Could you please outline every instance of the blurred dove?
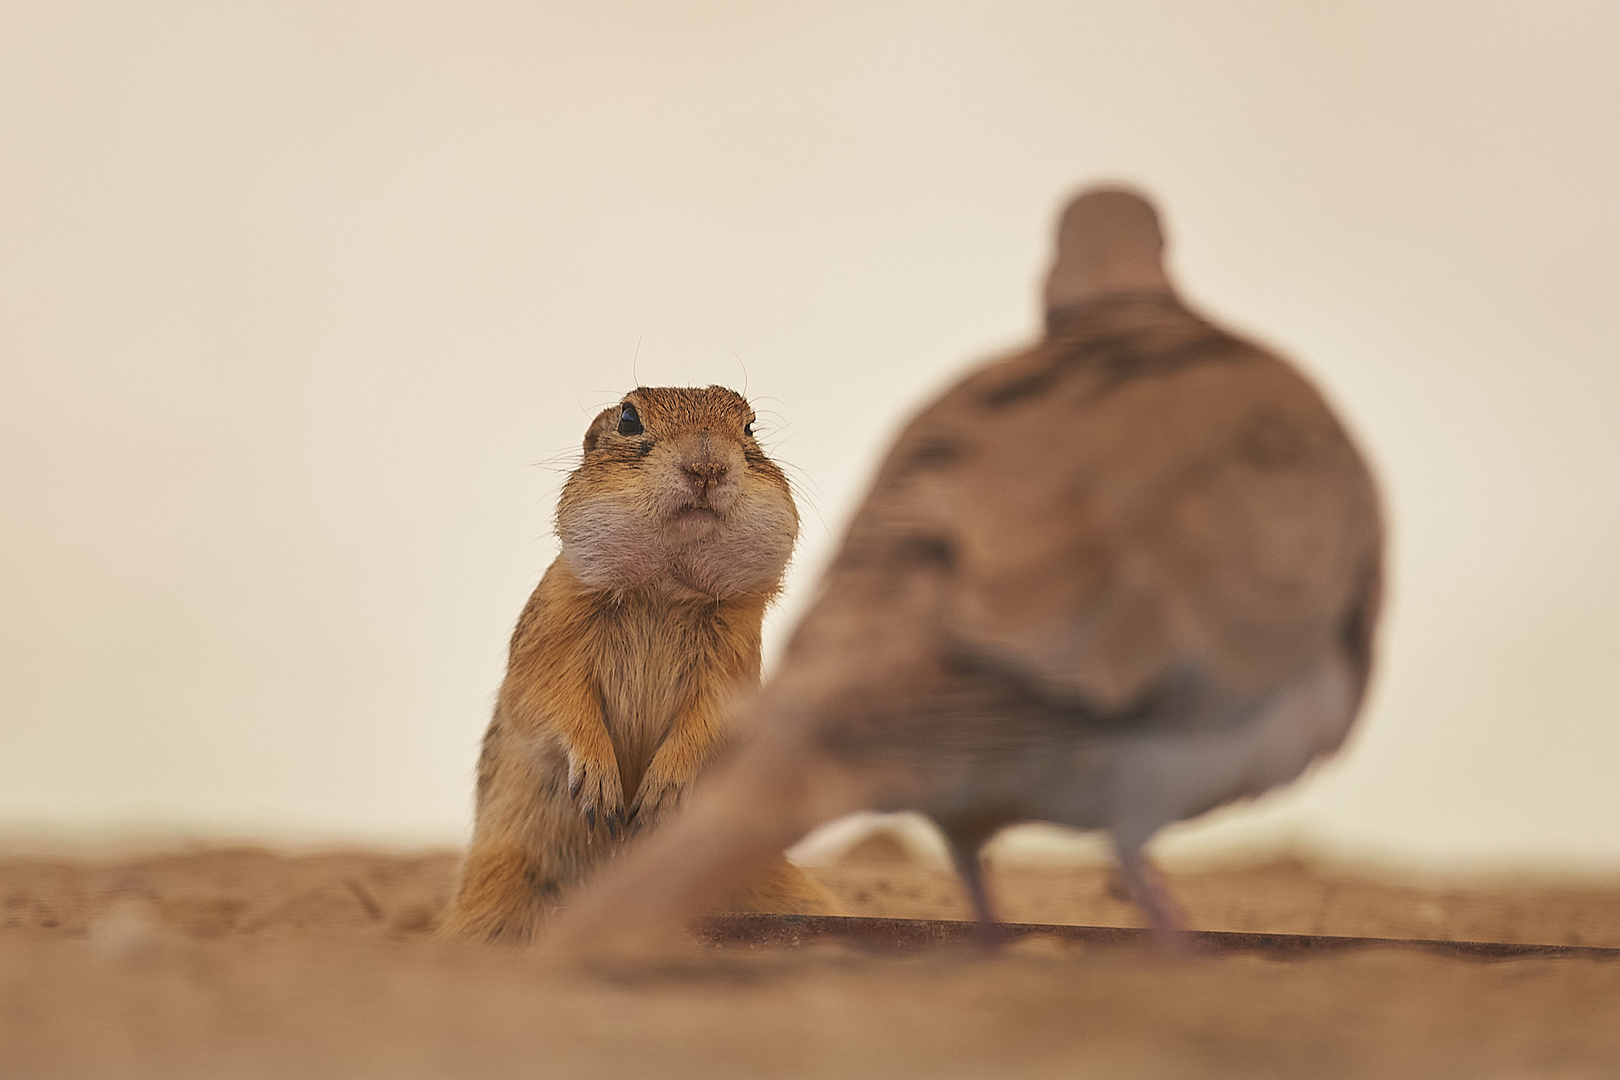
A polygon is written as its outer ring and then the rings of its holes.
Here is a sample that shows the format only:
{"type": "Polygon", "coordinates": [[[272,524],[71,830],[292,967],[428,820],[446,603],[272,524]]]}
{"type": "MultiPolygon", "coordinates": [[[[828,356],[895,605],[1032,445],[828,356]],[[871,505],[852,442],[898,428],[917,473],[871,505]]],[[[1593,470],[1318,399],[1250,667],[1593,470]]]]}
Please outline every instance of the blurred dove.
{"type": "Polygon", "coordinates": [[[916,416],[896,441],[772,679],[739,717],[750,738],[697,789],[685,813],[581,893],[550,929],[552,944],[587,949],[669,933],[818,824],[858,809],[922,811],[942,828],[981,921],[995,919],[978,852],[1002,828],[1031,820],[1110,832],[1125,883],[1163,941],[1174,944],[1186,922],[1143,853],[1159,828],[1286,783],[1343,742],[1366,692],[1381,592],[1382,524],[1370,469],[1320,394],[1290,363],[1205,321],[1182,303],[1163,268],[1161,228],[1151,203],[1130,189],[1084,191],[1064,212],[1045,293],[1046,337],[1031,348],[981,366],[916,416]]]}

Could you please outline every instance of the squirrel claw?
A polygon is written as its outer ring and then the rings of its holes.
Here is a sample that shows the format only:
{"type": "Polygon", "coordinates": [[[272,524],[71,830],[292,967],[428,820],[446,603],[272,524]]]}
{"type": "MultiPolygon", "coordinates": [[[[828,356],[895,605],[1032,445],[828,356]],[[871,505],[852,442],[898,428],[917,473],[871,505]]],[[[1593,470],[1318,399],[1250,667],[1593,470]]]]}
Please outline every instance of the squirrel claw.
{"type": "Polygon", "coordinates": [[[611,760],[604,762],[579,756],[570,759],[568,788],[570,797],[581,816],[590,836],[595,837],[599,823],[612,830],[614,817],[621,812],[622,802],[617,771],[611,760]]]}
{"type": "Polygon", "coordinates": [[[645,785],[638,794],[628,812],[628,819],[637,830],[651,824],[655,824],[681,801],[681,790],[675,786],[661,785],[645,785]]]}

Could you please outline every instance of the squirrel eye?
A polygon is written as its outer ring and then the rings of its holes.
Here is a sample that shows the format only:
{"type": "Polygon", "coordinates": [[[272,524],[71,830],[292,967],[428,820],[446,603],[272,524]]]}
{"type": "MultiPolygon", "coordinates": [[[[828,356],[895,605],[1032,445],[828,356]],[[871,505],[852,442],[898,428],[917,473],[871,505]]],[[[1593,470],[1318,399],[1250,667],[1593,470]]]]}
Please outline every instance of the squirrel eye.
{"type": "Polygon", "coordinates": [[[617,430],[620,435],[629,436],[641,435],[644,431],[644,427],[634,406],[627,403],[622,406],[617,430]]]}

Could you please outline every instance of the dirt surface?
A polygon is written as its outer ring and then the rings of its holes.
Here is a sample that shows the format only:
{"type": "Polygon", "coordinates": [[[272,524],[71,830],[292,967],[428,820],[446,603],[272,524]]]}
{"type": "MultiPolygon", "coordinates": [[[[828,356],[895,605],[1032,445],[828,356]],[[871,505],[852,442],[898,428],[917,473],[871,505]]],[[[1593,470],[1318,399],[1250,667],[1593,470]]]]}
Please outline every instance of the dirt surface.
{"type": "MultiPolygon", "coordinates": [[[[1573,959],[1487,962],[1380,948],[1283,962],[1242,955],[1171,964],[1135,947],[1076,947],[1031,940],[994,959],[966,950],[879,957],[828,945],[793,951],[718,950],[656,965],[589,971],[555,968],[530,951],[433,942],[429,934],[454,872],[453,854],[400,857],[354,851],[295,856],[238,848],[99,862],[41,858],[0,860],[0,1077],[432,1077],[603,1076],[1610,1077],[1620,1075],[1620,961],[1573,959]]],[[[1620,888],[1443,889],[1367,879],[1286,861],[1171,877],[1172,886],[1199,928],[1620,946],[1620,888]]],[[[952,875],[878,848],[815,872],[852,914],[945,918],[966,914],[952,875]]],[[[1009,919],[1133,926],[1135,911],[1114,896],[1107,870],[1003,867],[994,876],[1009,919]]]]}

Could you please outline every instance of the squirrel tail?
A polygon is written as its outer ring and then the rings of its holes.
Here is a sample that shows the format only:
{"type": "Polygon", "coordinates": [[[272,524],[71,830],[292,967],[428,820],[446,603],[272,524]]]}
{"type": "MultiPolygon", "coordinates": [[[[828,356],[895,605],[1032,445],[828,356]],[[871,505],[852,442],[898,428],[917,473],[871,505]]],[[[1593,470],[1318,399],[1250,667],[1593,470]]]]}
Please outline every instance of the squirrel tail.
{"type": "Polygon", "coordinates": [[[824,754],[781,738],[751,742],[699,784],[685,807],[673,819],[602,870],[546,926],[538,942],[542,950],[573,957],[629,956],[653,954],[680,940],[690,921],[703,912],[717,910],[780,859],[783,851],[821,823],[865,807],[864,786],[857,777],[824,754]]]}

